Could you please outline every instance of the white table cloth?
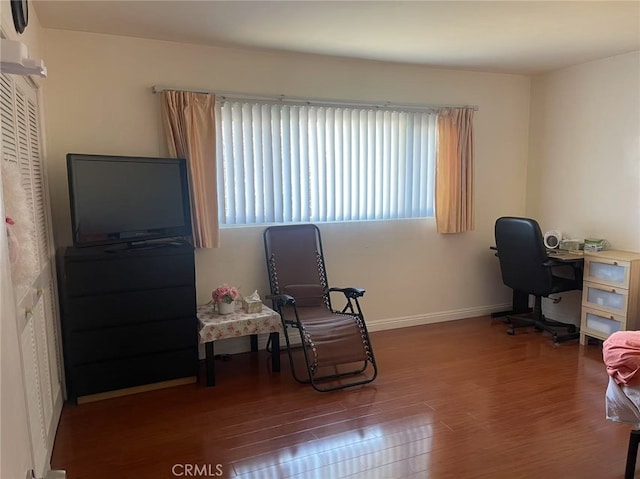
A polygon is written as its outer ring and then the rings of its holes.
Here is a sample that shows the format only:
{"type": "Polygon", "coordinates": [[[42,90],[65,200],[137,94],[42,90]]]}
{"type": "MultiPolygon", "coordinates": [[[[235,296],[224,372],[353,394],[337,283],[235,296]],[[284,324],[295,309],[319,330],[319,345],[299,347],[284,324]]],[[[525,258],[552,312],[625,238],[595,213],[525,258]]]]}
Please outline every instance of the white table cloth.
{"type": "Polygon", "coordinates": [[[257,334],[266,333],[270,334],[272,349],[272,372],[280,372],[280,359],[279,334],[282,330],[282,325],[279,314],[263,304],[262,309],[259,313],[245,313],[240,304],[236,304],[235,312],[221,316],[214,308],[213,302],[197,307],[197,314],[200,328],[199,333],[200,343],[205,344],[206,358],[206,386],[215,386],[214,343],[217,340],[251,335],[251,351],[257,351],[257,334]]]}

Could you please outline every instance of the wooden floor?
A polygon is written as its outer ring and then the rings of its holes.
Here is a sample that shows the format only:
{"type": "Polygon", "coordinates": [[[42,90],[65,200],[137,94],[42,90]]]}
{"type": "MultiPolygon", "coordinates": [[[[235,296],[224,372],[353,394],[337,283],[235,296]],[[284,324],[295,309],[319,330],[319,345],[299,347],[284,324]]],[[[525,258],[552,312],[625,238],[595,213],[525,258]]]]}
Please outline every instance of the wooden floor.
{"type": "Polygon", "coordinates": [[[546,478],[623,478],[629,427],[604,420],[604,397],[607,380],[598,344],[584,347],[575,342],[555,346],[547,335],[524,329],[509,337],[504,323],[487,317],[372,333],[372,341],[381,373],[373,385],[323,394],[293,381],[283,352],[281,374],[270,373],[267,352],[234,355],[231,361],[216,362],[218,386],[209,388],[194,384],[77,406],[64,406],[51,463],[53,469],[66,469],[68,479],[209,477],[246,478],[360,478],[364,479],[427,478],[546,478]]]}

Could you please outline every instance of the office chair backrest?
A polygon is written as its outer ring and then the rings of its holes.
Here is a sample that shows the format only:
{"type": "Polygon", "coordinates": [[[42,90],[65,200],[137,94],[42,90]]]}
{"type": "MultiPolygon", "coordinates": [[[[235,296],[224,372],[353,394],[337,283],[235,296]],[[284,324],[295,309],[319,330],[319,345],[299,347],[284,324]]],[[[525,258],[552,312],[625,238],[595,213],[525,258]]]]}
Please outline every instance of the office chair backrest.
{"type": "Polygon", "coordinates": [[[316,306],[324,303],[330,306],[327,290],[327,281],[319,230],[315,225],[309,224],[268,227],[264,233],[265,250],[268,264],[271,290],[271,294],[290,294],[296,298],[298,306],[316,306]]]}
{"type": "Polygon", "coordinates": [[[543,266],[548,259],[541,229],[536,221],[528,218],[508,217],[500,217],[495,224],[495,238],[501,270],[503,282],[512,289],[535,295],[546,296],[552,292],[552,276],[550,268],[543,266]]]}

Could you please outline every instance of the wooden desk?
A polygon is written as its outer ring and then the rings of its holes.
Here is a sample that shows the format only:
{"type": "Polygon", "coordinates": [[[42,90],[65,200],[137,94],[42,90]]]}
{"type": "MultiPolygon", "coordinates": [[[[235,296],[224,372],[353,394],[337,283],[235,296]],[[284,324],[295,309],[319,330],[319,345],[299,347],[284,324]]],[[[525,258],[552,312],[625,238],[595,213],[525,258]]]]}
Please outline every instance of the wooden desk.
{"type": "Polygon", "coordinates": [[[558,272],[558,268],[565,267],[571,267],[573,270],[573,277],[578,278],[583,278],[584,274],[584,254],[581,254],[558,250],[553,250],[548,252],[548,257],[551,263],[551,267],[554,271],[554,275],[558,276],[565,277],[562,273],[562,271],[558,272]]]}
{"type": "Polygon", "coordinates": [[[573,253],[568,251],[558,250],[549,251],[547,255],[549,259],[556,260],[562,262],[569,262],[567,263],[575,262],[579,262],[584,261],[584,254],[573,253]]]}
{"type": "Polygon", "coordinates": [[[279,332],[283,330],[279,314],[266,306],[262,305],[262,311],[258,313],[246,313],[237,305],[235,312],[227,315],[221,315],[213,309],[213,304],[207,304],[197,307],[197,315],[200,327],[199,336],[201,344],[205,344],[206,358],[206,386],[215,386],[214,346],[212,342],[216,340],[251,335],[252,351],[257,351],[257,334],[269,333],[272,347],[272,372],[280,372],[279,332]]]}

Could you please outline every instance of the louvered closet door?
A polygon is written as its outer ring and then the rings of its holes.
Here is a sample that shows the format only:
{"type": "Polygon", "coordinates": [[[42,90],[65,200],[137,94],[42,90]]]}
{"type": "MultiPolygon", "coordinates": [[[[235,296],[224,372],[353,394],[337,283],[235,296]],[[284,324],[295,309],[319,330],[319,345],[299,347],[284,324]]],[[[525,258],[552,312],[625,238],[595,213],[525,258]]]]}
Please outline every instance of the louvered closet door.
{"type": "Polygon", "coordinates": [[[17,322],[32,450],[36,477],[43,477],[49,465],[55,434],[63,403],[61,358],[59,343],[59,327],[56,292],[54,281],[54,249],[51,241],[50,218],[45,173],[43,164],[40,129],[41,121],[36,87],[29,81],[21,77],[0,74],[0,106],[2,139],[3,193],[6,214],[13,217],[16,223],[11,229],[20,232],[14,236],[20,239],[20,259],[12,268],[12,278],[17,304],[17,322]]]}

